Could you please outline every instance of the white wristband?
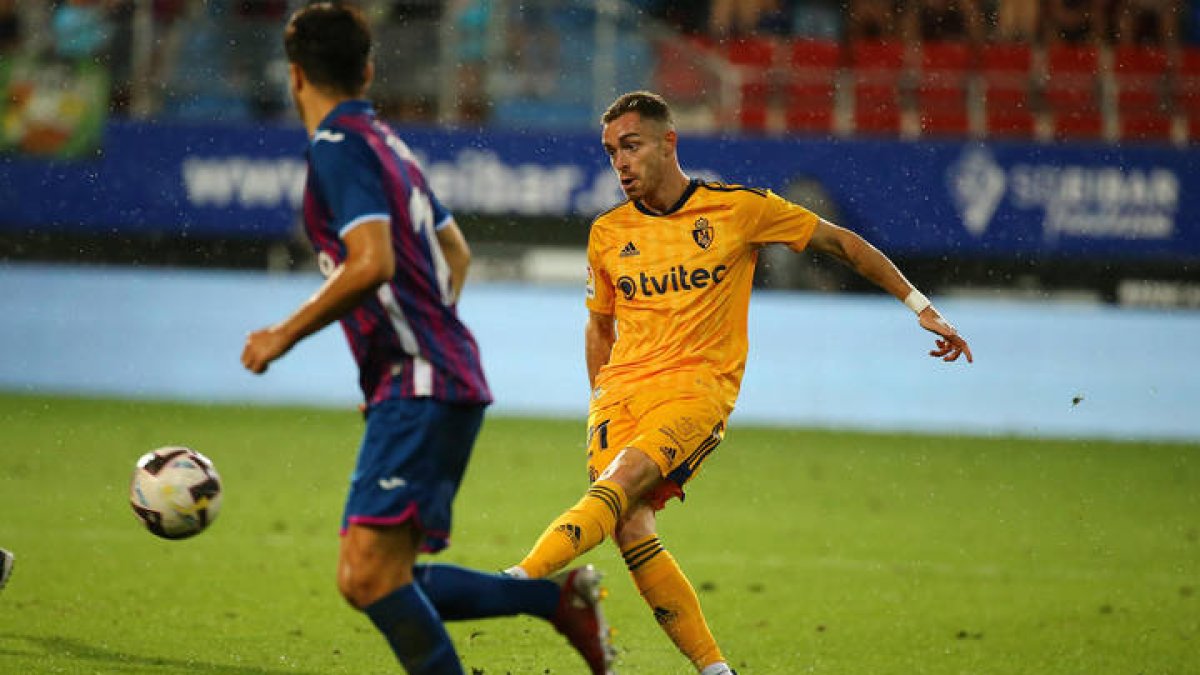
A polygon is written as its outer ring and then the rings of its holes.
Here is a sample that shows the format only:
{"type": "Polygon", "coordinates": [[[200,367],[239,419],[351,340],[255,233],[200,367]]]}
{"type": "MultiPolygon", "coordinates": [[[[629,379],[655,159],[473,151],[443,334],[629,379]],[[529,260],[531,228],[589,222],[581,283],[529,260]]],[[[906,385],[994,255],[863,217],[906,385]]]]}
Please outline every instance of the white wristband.
{"type": "Polygon", "coordinates": [[[905,298],[903,302],[906,306],[916,314],[920,314],[925,309],[931,306],[932,303],[921,292],[914,288],[905,298]]]}

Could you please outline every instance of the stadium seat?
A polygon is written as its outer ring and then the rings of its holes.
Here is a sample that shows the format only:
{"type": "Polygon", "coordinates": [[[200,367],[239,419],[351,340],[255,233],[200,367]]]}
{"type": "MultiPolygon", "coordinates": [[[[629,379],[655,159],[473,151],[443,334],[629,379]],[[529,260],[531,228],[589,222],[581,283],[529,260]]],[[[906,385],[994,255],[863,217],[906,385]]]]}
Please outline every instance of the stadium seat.
{"type": "Polygon", "coordinates": [[[1076,110],[1065,109],[1052,112],[1053,132],[1056,140],[1100,140],[1104,134],[1104,123],[1103,116],[1099,110],[1093,109],[1080,109],[1076,110]]]}
{"type": "Polygon", "coordinates": [[[1099,52],[1095,46],[1057,44],[1046,48],[1046,74],[1043,90],[1043,95],[1052,121],[1055,139],[1063,140],[1083,140],[1100,139],[1104,134],[1104,122],[1099,100],[1099,52]]]}
{"type": "Polygon", "coordinates": [[[657,41],[655,45],[656,59],[654,80],[659,91],[670,100],[685,103],[697,103],[705,98],[712,85],[712,78],[705,69],[697,64],[712,45],[705,40],[691,39],[681,39],[673,37],[657,41]]]}
{"type": "Polygon", "coordinates": [[[1174,75],[1172,100],[1175,111],[1183,115],[1187,123],[1188,137],[1191,143],[1200,143],[1200,47],[1189,47],[1182,49],[1174,75]]]}
{"type": "Polygon", "coordinates": [[[1052,110],[1062,110],[1081,107],[1098,108],[1099,53],[1096,47],[1088,46],[1057,44],[1046,49],[1046,77],[1043,92],[1045,100],[1052,110]]]}
{"type": "Polygon", "coordinates": [[[1032,51],[1028,45],[1021,43],[993,43],[982,46],[979,67],[985,106],[985,127],[988,134],[999,137],[1030,138],[1034,135],[1035,123],[1030,98],[1032,51]]]}
{"type": "Polygon", "coordinates": [[[1173,121],[1170,115],[1162,111],[1119,111],[1119,127],[1121,139],[1138,142],[1168,142],[1172,140],[1173,126],[1173,121]]]}
{"type": "Polygon", "coordinates": [[[964,136],[970,132],[967,98],[968,79],[974,64],[974,54],[969,44],[956,42],[931,42],[922,44],[917,87],[917,99],[922,133],[926,135],[943,135],[964,136]]]}
{"type": "Polygon", "coordinates": [[[1200,115],[1194,113],[1186,117],[1187,122],[1186,126],[1189,142],[1194,145],[1200,144],[1200,115]]]}
{"type": "Polygon", "coordinates": [[[1173,123],[1165,104],[1164,94],[1169,62],[1166,50],[1136,46],[1119,45],[1113,48],[1113,80],[1116,90],[1116,112],[1118,116],[1120,139],[1135,141],[1170,141],[1173,123]]]}
{"type": "Polygon", "coordinates": [[[1161,109],[1163,101],[1164,80],[1168,71],[1168,53],[1163,49],[1121,45],[1113,48],[1113,72],[1117,93],[1118,110],[1140,110],[1161,109]]]}
{"type": "Polygon", "coordinates": [[[854,124],[856,132],[862,134],[898,135],[901,125],[900,85],[904,75],[905,57],[905,45],[899,42],[865,41],[850,43],[850,72],[853,79],[854,111],[854,124]]]}
{"type": "Polygon", "coordinates": [[[829,134],[833,131],[836,83],[841,54],[839,43],[831,40],[800,39],[791,43],[785,97],[785,125],[788,131],[794,131],[829,134]]]}
{"type": "Polygon", "coordinates": [[[743,131],[762,132],[766,130],[769,110],[772,96],[771,78],[777,51],[775,42],[769,39],[748,37],[729,40],[721,45],[722,52],[731,64],[738,67],[741,77],[738,107],[738,120],[743,131]]]}

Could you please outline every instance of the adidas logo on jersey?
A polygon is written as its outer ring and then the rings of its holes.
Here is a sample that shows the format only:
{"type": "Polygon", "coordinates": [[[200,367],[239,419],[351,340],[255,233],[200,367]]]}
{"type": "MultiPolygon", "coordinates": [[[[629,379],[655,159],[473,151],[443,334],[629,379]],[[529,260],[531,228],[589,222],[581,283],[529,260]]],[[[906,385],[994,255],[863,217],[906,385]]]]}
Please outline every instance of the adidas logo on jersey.
{"type": "Polygon", "coordinates": [[[640,251],[636,247],[632,241],[629,241],[622,249],[620,253],[620,257],[630,257],[640,255],[640,251]]]}

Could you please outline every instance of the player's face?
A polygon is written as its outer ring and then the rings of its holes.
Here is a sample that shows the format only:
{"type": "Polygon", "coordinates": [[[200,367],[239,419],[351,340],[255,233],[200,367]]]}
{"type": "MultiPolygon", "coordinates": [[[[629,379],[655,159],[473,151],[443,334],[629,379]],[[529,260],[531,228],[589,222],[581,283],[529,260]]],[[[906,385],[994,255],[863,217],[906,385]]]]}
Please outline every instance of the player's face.
{"type": "Polygon", "coordinates": [[[655,192],[665,177],[673,149],[668,136],[674,134],[664,124],[651,120],[644,120],[637,112],[628,112],[604,126],[602,137],[603,145],[626,196],[632,200],[638,201],[655,192]]]}

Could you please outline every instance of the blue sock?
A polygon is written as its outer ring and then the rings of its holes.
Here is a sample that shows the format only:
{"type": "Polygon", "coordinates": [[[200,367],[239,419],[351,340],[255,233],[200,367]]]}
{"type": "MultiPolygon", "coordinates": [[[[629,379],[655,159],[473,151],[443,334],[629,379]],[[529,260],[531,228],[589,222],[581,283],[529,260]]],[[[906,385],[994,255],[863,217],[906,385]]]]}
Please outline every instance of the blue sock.
{"type": "Polygon", "coordinates": [[[438,615],[418,586],[414,584],[407,584],[366,607],[364,611],[387,640],[399,661],[410,675],[463,675],[462,667],[451,641],[438,615]]]}
{"type": "Polygon", "coordinates": [[[560,592],[559,585],[545,579],[518,579],[499,574],[485,573],[447,564],[417,564],[414,569],[414,577],[443,620],[465,620],[526,614],[550,620],[556,611],[560,592]]]}

